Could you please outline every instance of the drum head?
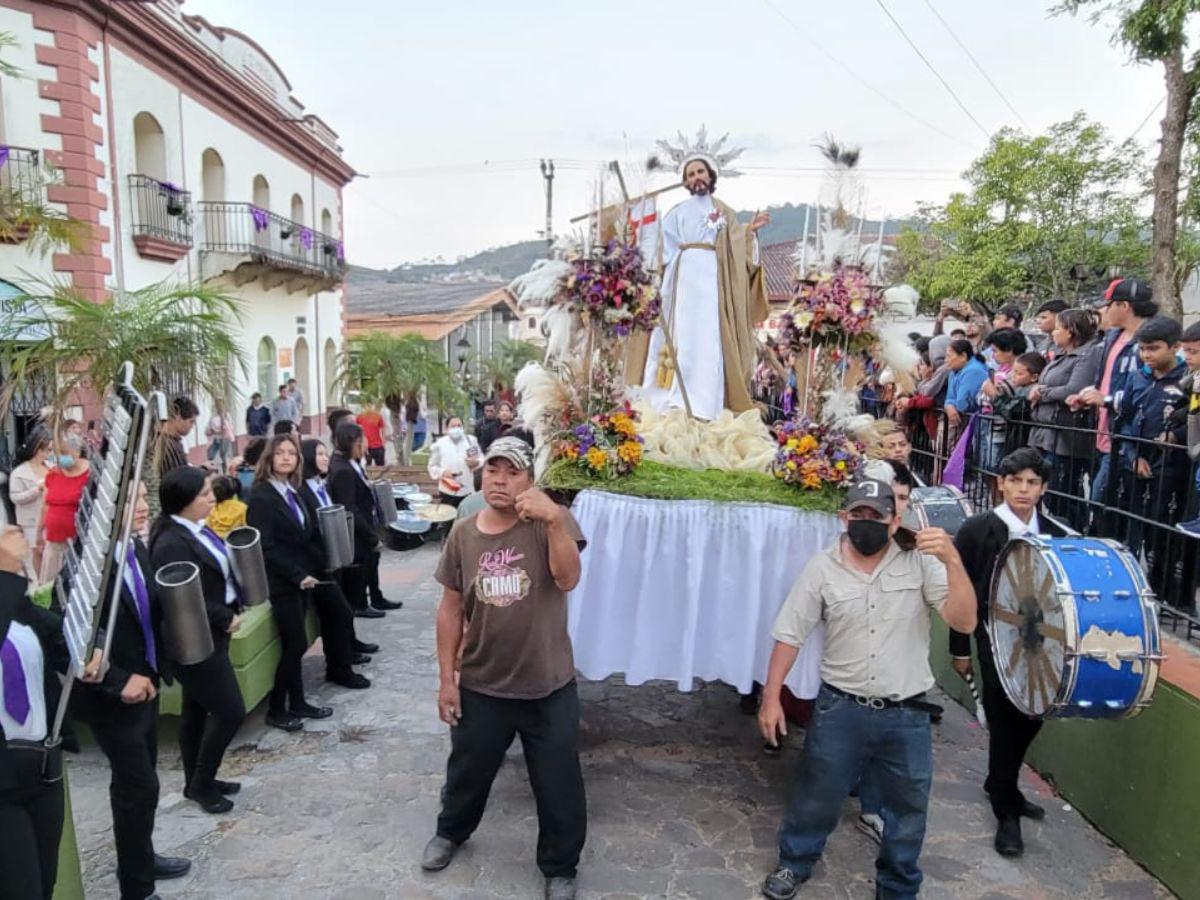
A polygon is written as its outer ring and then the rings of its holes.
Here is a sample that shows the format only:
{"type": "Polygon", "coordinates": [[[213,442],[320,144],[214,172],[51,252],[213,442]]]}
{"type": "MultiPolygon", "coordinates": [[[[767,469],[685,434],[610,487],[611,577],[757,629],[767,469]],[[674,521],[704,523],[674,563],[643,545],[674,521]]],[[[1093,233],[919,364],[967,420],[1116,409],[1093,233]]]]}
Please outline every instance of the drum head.
{"type": "Polygon", "coordinates": [[[1037,541],[1015,540],[1008,544],[998,561],[991,593],[988,627],[997,671],[1007,696],[1024,713],[1031,716],[1043,716],[1049,713],[1060,699],[1066,655],[1067,613],[1058,595],[1062,575],[1057,578],[1049,556],[1037,541]]]}

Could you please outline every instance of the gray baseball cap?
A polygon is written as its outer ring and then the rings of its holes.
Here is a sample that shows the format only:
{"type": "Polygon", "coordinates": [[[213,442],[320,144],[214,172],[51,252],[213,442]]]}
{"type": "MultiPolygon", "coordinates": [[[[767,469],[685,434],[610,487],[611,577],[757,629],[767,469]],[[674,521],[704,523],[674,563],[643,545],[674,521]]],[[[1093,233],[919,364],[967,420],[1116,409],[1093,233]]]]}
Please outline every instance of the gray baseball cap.
{"type": "Polygon", "coordinates": [[[895,511],[895,503],[894,494],[890,485],[884,482],[872,479],[866,479],[855,484],[848,490],[842,503],[842,510],[847,511],[862,507],[872,508],[882,516],[892,516],[895,511]]]}
{"type": "Polygon", "coordinates": [[[499,437],[492,442],[484,457],[485,463],[494,459],[505,459],[519,470],[532,470],[534,463],[534,456],[532,447],[523,439],[515,437],[499,437]]]}

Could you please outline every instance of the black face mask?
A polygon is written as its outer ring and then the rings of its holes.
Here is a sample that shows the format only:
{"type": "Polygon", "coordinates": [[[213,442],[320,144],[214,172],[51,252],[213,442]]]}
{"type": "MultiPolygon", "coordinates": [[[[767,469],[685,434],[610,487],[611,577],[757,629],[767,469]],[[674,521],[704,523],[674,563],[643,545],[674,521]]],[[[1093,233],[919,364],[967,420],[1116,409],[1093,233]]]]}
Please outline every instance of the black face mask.
{"type": "Polygon", "coordinates": [[[857,552],[864,556],[873,556],[885,547],[890,537],[888,524],[883,521],[869,520],[851,520],[847,527],[847,535],[851,544],[857,552]]]}

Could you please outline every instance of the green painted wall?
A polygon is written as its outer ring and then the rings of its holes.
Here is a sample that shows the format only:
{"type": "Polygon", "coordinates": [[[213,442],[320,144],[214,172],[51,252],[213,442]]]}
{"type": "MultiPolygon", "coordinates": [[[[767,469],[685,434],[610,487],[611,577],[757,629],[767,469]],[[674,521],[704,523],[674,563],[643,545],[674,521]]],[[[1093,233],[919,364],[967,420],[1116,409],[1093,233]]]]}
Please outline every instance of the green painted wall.
{"type": "MultiPolygon", "coordinates": [[[[1196,849],[1196,824],[1200,819],[1200,767],[1196,763],[1196,748],[1200,746],[1200,701],[1173,685],[1160,681],[1152,705],[1138,717],[1124,721],[1048,721],[1031,748],[1028,762],[1085,817],[1185,900],[1200,898],[1200,854],[1196,849]]],[[[945,691],[972,710],[974,705],[966,685],[951,669],[947,649],[947,628],[937,617],[930,654],[934,674],[945,691]]]]}
{"type": "Polygon", "coordinates": [[[64,827],[60,842],[58,875],[53,896],[54,900],[84,900],[84,892],[72,812],[68,779],[64,773],[64,785],[66,801],[64,827]]]}

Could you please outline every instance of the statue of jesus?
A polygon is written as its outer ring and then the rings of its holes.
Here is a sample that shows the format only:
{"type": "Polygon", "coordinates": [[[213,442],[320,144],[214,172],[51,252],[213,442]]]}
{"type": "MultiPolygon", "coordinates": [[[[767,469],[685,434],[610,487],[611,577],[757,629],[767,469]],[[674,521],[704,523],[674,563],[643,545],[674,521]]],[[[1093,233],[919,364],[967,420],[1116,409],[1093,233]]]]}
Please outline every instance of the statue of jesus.
{"type": "Polygon", "coordinates": [[[683,183],[690,196],[667,212],[662,227],[664,269],[661,324],[651,335],[642,382],[647,401],[657,410],[685,407],[698,419],[712,420],[726,407],[737,414],[753,407],[749,388],[756,359],[754,326],[766,319],[769,311],[756,234],[769,220],[767,213],[759,213],[747,224],[739,223],[734,210],[713,197],[722,165],[742,151],[718,152],[724,137],[708,147],[703,128],[694,147],[679,149],[659,143],[680,165],[683,183]]]}

